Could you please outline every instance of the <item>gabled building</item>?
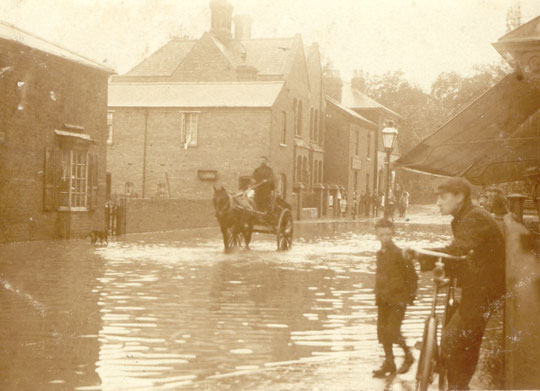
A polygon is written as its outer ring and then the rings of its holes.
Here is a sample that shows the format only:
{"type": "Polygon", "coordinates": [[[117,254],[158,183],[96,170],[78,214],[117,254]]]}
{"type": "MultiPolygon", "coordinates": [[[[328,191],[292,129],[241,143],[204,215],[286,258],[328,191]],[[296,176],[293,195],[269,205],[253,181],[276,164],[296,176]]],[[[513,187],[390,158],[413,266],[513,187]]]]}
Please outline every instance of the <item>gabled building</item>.
{"type": "MultiPolygon", "coordinates": [[[[373,173],[372,179],[373,183],[372,188],[379,193],[384,192],[385,168],[385,164],[386,154],[383,147],[382,138],[382,130],[389,121],[392,121],[399,130],[399,121],[402,119],[401,115],[395,112],[389,108],[372,99],[362,92],[358,86],[360,80],[355,74],[351,82],[343,82],[342,95],[342,103],[345,107],[349,108],[370,121],[377,124],[377,131],[373,134],[375,146],[377,152],[374,156],[373,173]]],[[[391,156],[391,162],[396,161],[400,157],[399,144],[399,138],[398,143],[391,156]]],[[[394,179],[396,174],[393,174],[394,179]]]]}
{"type": "MultiPolygon", "coordinates": [[[[369,171],[362,175],[355,173],[360,169],[355,169],[350,175],[360,175],[357,185],[352,187],[357,189],[357,194],[361,194],[365,191],[374,194],[379,194],[384,191],[385,169],[386,154],[382,144],[382,130],[390,120],[399,128],[399,123],[401,119],[401,115],[367,96],[362,90],[362,80],[356,73],[350,82],[343,82],[338,71],[327,71],[324,78],[327,95],[327,100],[332,107],[333,117],[339,113],[340,120],[327,123],[327,142],[338,134],[343,135],[343,130],[344,123],[350,123],[350,128],[355,124],[363,124],[358,132],[361,140],[357,139],[354,132],[346,138],[349,144],[347,150],[364,151],[358,156],[367,162],[360,171],[365,172],[365,167],[369,167],[369,171]],[[356,113],[358,117],[350,114],[356,113]]],[[[326,169],[328,175],[327,180],[332,183],[342,183],[343,179],[339,177],[332,162],[326,169]]],[[[400,158],[399,145],[393,151],[391,157],[392,162],[400,158]]],[[[327,148],[327,162],[344,156],[336,156],[327,148]]],[[[350,166],[350,162],[344,160],[342,164],[350,166]]],[[[355,166],[360,168],[360,163],[356,160],[355,166]]],[[[350,189],[345,186],[346,191],[351,195],[350,189]]],[[[395,179],[395,173],[391,177],[395,179]]]]}
{"type": "Polygon", "coordinates": [[[107,126],[107,81],[113,70],[52,43],[7,24],[0,23],[0,90],[3,96],[0,105],[0,242],[58,238],[63,237],[83,236],[91,230],[102,230],[104,225],[105,177],[107,126]]]}
{"type": "Polygon", "coordinates": [[[110,83],[109,118],[110,129],[108,167],[112,180],[112,192],[119,194],[129,193],[145,198],[158,197],[211,199],[213,185],[221,185],[234,192],[251,175],[261,155],[267,156],[279,182],[278,191],[291,203],[294,188],[308,187],[319,179],[324,155],[322,147],[322,115],[324,104],[319,53],[316,44],[305,50],[301,37],[258,39],[251,38],[251,18],[245,14],[232,17],[232,7],[227,0],[211,0],[211,29],[196,40],[173,39],[124,75],[113,77],[110,83]],[[231,28],[234,18],[235,34],[231,28]]]}
{"type": "Polygon", "coordinates": [[[370,194],[373,188],[371,179],[374,171],[375,157],[377,153],[375,146],[375,135],[377,131],[377,124],[368,120],[331,97],[327,97],[326,124],[327,128],[325,148],[326,152],[325,169],[325,177],[331,178],[332,182],[346,193],[341,197],[346,196],[349,203],[354,199],[358,200],[363,193],[370,194]]]}

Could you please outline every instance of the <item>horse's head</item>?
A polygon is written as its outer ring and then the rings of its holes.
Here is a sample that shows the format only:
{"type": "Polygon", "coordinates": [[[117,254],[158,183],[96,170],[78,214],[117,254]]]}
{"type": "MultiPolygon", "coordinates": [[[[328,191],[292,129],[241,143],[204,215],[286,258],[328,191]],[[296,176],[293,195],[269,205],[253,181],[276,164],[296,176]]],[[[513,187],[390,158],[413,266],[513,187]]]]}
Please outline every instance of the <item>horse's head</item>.
{"type": "Polygon", "coordinates": [[[216,213],[216,218],[220,218],[223,214],[231,205],[231,197],[227,191],[221,186],[217,189],[214,185],[214,191],[213,202],[216,213]]]}

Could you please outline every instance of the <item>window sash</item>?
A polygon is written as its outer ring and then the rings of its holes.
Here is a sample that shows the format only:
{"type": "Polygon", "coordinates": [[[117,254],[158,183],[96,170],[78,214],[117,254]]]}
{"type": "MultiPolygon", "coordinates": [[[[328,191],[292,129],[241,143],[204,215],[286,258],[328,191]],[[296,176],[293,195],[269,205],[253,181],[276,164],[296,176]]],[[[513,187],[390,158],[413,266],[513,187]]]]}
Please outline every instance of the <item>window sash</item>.
{"type": "Polygon", "coordinates": [[[107,121],[108,131],[107,144],[109,145],[113,144],[113,112],[108,112],[107,115],[107,121]]]}
{"type": "Polygon", "coordinates": [[[86,151],[76,150],[60,150],[60,168],[61,170],[59,196],[60,194],[59,207],[87,207],[88,191],[88,159],[86,151]]]}
{"type": "Polygon", "coordinates": [[[189,145],[196,146],[197,144],[197,139],[198,135],[197,133],[198,117],[198,113],[184,112],[186,113],[182,113],[182,120],[181,139],[181,143],[185,145],[189,145]]]}
{"type": "Polygon", "coordinates": [[[287,123],[286,112],[282,112],[282,128],[280,144],[286,145],[286,141],[287,141],[286,137],[287,129],[287,123]]]}

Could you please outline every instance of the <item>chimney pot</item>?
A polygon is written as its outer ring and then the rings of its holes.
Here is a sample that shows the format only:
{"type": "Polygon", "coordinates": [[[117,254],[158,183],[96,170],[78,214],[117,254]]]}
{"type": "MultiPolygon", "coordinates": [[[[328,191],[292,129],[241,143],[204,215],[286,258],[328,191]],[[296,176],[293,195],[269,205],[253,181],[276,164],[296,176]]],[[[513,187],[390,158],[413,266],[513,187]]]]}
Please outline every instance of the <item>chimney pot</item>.
{"type": "Polygon", "coordinates": [[[244,40],[251,39],[251,28],[253,19],[250,15],[246,14],[239,14],[234,16],[233,20],[235,25],[235,37],[234,35],[235,40],[244,40]]]}

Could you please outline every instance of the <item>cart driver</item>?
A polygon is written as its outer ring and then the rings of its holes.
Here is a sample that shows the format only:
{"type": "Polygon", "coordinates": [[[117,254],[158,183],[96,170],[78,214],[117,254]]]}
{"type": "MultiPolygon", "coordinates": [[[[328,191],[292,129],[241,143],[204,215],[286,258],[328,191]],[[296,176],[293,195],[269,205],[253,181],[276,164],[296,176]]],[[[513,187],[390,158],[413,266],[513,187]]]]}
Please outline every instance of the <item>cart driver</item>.
{"type": "Polygon", "coordinates": [[[253,187],[255,191],[254,199],[258,210],[262,212],[271,212],[272,208],[272,193],[275,188],[275,180],[272,168],[268,166],[268,159],[265,155],[260,158],[260,165],[254,171],[252,176],[254,183],[253,187]]]}

